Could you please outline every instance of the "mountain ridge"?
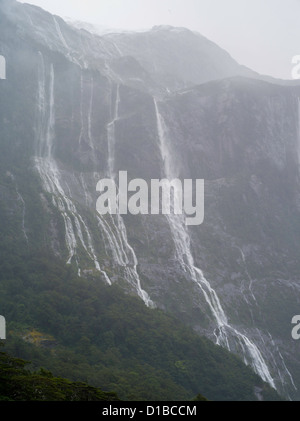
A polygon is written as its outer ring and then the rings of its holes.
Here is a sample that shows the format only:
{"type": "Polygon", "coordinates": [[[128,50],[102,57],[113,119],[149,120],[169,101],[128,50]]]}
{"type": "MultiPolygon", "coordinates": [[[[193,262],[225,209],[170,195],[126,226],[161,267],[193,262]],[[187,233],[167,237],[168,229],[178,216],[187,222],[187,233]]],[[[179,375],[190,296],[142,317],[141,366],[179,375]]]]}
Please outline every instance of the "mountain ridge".
{"type": "Polygon", "coordinates": [[[105,283],[119,283],[127,291],[145,299],[146,295],[160,308],[176,315],[197,331],[239,355],[286,397],[297,397],[298,369],[296,346],[289,335],[291,315],[297,311],[298,297],[293,293],[299,274],[296,245],[299,239],[299,218],[298,141],[299,131],[298,88],[278,86],[255,79],[234,78],[237,67],[232,63],[224,70],[210,44],[195,45],[195,36],[188,51],[186,37],[175,31],[175,40],[159,39],[160,29],[149,39],[149,34],[127,34],[98,37],[71,28],[61,20],[40,9],[15,3],[14,15],[2,15],[0,47],[7,60],[7,80],[1,83],[0,123],[1,151],[1,216],[7,223],[2,228],[3,241],[13,254],[13,245],[35,250],[46,249],[76,269],[81,276],[97,275],[105,283]],[[187,231],[178,219],[152,216],[102,217],[96,214],[96,182],[126,168],[130,178],[157,179],[170,169],[183,178],[206,178],[206,214],[204,226],[187,231]],[[150,50],[138,49],[135,41],[142,36],[144,43],[150,42],[150,50]],[[204,83],[209,72],[215,68],[217,80],[204,83]],[[279,297],[283,298],[288,305],[283,310],[279,297]],[[185,67],[187,52],[192,66],[185,67]],[[198,74],[197,69],[207,66],[205,72],[198,74]],[[192,94],[178,94],[187,88],[192,94]],[[227,76],[232,64],[234,75],[227,76]]]}

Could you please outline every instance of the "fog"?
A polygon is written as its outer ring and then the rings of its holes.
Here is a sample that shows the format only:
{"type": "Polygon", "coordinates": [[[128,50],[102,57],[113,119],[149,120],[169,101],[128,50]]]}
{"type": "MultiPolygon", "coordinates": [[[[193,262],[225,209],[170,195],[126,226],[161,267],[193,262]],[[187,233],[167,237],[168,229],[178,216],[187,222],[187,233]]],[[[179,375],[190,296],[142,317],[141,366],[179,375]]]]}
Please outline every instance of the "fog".
{"type": "Polygon", "coordinates": [[[225,49],[240,63],[245,65],[260,73],[287,79],[292,79],[292,58],[296,55],[300,55],[300,26],[298,20],[300,13],[300,0],[294,0],[162,0],[63,0],[34,0],[25,2],[37,5],[60,16],[99,24],[111,28],[136,29],[147,29],[155,25],[164,24],[176,26],[183,26],[199,32],[225,49]]]}

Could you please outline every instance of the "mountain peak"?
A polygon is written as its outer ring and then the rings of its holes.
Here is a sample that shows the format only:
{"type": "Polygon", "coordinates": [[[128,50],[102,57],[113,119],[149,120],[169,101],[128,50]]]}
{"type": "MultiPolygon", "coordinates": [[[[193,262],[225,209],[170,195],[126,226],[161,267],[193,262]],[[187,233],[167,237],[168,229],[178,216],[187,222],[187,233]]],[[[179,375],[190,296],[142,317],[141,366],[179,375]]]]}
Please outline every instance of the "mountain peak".
{"type": "Polygon", "coordinates": [[[152,27],[151,31],[156,32],[162,31],[175,32],[179,33],[180,32],[193,32],[188,29],[184,27],[176,27],[169,25],[157,25],[152,27]]]}

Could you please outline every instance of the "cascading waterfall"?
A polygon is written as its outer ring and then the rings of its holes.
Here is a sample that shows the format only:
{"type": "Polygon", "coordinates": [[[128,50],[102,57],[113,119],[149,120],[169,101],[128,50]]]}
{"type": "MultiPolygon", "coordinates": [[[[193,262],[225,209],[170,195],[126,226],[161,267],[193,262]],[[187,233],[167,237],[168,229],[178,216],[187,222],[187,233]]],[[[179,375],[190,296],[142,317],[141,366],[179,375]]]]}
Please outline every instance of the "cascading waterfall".
{"type": "Polygon", "coordinates": [[[82,71],[80,84],[81,90],[80,114],[81,116],[81,128],[79,140],[80,145],[84,139],[93,151],[94,153],[94,144],[92,132],[92,117],[94,97],[94,80],[92,75],[89,81],[90,88],[90,93],[88,102],[87,107],[84,107],[84,72],[82,71]],[[87,116],[85,122],[84,109],[87,108],[87,116]]]}
{"type": "MultiPolygon", "coordinates": [[[[288,397],[288,393],[286,387],[291,385],[297,391],[293,378],[286,365],[283,357],[278,347],[275,343],[270,333],[268,333],[272,347],[273,351],[270,355],[272,359],[272,363],[278,376],[281,387],[285,390],[285,395],[286,393],[288,397]],[[274,353],[278,355],[281,365],[277,362],[274,353]]],[[[248,286],[248,290],[253,300],[253,303],[257,305],[257,310],[259,307],[257,301],[252,288],[253,280],[248,270],[246,257],[242,249],[237,246],[237,248],[241,254],[242,260],[244,267],[246,276],[249,282],[248,286]]],[[[254,320],[252,306],[247,298],[245,294],[245,290],[241,290],[243,296],[248,305],[251,314],[252,320],[254,320]]],[[[266,347],[265,341],[259,329],[256,329],[261,339],[261,341],[264,345],[266,347]]]]}
{"type": "Polygon", "coordinates": [[[91,194],[87,186],[87,184],[83,173],[81,173],[79,179],[80,179],[80,183],[85,196],[85,203],[86,207],[92,207],[93,205],[93,199],[91,194]]]}
{"type": "Polygon", "coordinates": [[[107,126],[108,149],[108,172],[110,177],[114,179],[115,179],[115,141],[116,143],[115,136],[115,127],[116,123],[118,120],[119,111],[120,99],[120,93],[119,84],[117,87],[116,94],[116,98],[114,108],[114,116],[112,120],[107,126]]]}
{"type": "Polygon", "coordinates": [[[254,316],[252,308],[252,302],[251,304],[248,298],[248,294],[249,292],[254,304],[257,305],[257,301],[252,289],[253,281],[253,280],[248,270],[247,263],[245,255],[243,251],[240,247],[236,246],[239,251],[241,255],[243,265],[246,277],[243,281],[240,288],[241,294],[243,297],[248,306],[248,310],[250,311],[251,317],[254,326],[254,316]],[[247,285],[247,281],[249,282],[247,285]]]}
{"type": "Polygon", "coordinates": [[[25,227],[25,223],[26,207],[25,202],[22,196],[19,192],[17,185],[16,187],[16,191],[18,198],[22,205],[22,231],[25,239],[28,245],[29,242],[25,227]]]}
{"type": "Polygon", "coordinates": [[[54,23],[56,31],[61,42],[66,49],[69,50],[69,47],[61,31],[60,25],[59,24],[56,18],[53,16],[54,23]]]}
{"type": "MultiPolygon", "coordinates": [[[[272,387],[276,389],[274,381],[272,377],[261,353],[257,347],[250,339],[230,325],[216,292],[211,286],[201,270],[195,266],[194,259],[192,255],[190,236],[186,226],[184,216],[174,214],[172,211],[170,215],[166,215],[174,241],[176,256],[181,267],[199,287],[207,303],[216,322],[217,326],[214,332],[215,338],[217,344],[226,348],[231,352],[231,345],[232,341],[239,346],[243,354],[245,363],[252,366],[256,373],[265,381],[269,383],[272,387]]],[[[163,164],[164,177],[170,180],[178,178],[177,168],[172,158],[167,127],[163,118],[159,110],[157,101],[154,98],[154,104],[157,123],[157,128],[161,157],[163,164]]],[[[174,194],[173,207],[180,196],[176,194],[176,189],[174,194]]]]}
{"type": "MultiPolygon", "coordinates": [[[[242,249],[238,247],[239,251],[240,251],[241,255],[245,270],[246,275],[249,281],[249,288],[248,288],[252,298],[253,298],[253,300],[257,305],[257,301],[255,296],[253,292],[252,286],[253,284],[253,280],[249,273],[247,266],[246,258],[244,253],[242,249]]],[[[247,299],[246,300],[247,302],[247,299]]]]}
{"type": "MultiPolygon", "coordinates": [[[[279,349],[278,345],[276,345],[272,336],[268,331],[268,335],[270,339],[273,349],[276,349],[280,359],[282,367],[280,370],[278,366],[279,365],[276,361],[273,355],[272,355],[274,360],[274,364],[277,368],[277,370],[279,374],[280,380],[282,385],[286,386],[287,385],[292,385],[295,391],[297,388],[294,382],[294,380],[292,376],[285,363],[285,361],[279,349]]],[[[286,391],[287,395],[288,397],[288,393],[286,391]]]]}
{"type": "Polygon", "coordinates": [[[15,177],[12,173],[9,173],[9,177],[11,178],[15,185],[15,188],[18,200],[22,205],[22,232],[27,244],[29,243],[29,241],[26,230],[25,225],[26,207],[25,201],[19,191],[17,183],[15,177]]]}
{"type": "Polygon", "coordinates": [[[97,259],[92,242],[92,238],[88,228],[82,217],[78,212],[72,200],[68,197],[63,188],[60,179],[60,173],[53,155],[53,150],[55,135],[55,114],[54,87],[55,77],[53,64],[51,64],[49,74],[49,88],[47,96],[46,81],[46,70],[43,56],[40,52],[38,91],[38,117],[36,137],[36,149],[35,164],[44,186],[45,190],[52,195],[52,200],[54,205],[60,212],[63,218],[65,227],[65,239],[69,255],[66,263],[70,265],[74,258],[78,266],[78,274],[81,275],[77,254],[77,250],[79,245],[77,238],[88,256],[94,263],[96,270],[102,274],[108,284],[112,284],[105,272],[101,270],[100,265],[97,259]]]}
{"type": "MultiPolygon", "coordinates": [[[[279,378],[281,386],[285,389],[287,385],[291,385],[297,391],[293,378],[286,365],[283,357],[278,347],[275,343],[270,333],[268,333],[273,350],[271,354],[273,365],[279,378]],[[276,352],[281,362],[281,367],[277,362],[274,356],[275,352],[276,352]]],[[[246,276],[249,282],[248,290],[253,300],[254,304],[258,305],[256,298],[253,292],[252,286],[253,284],[253,280],[248,270],[247,264],[246,257],[243,251],[239,246],[237,248],[241,254],[242,260],[244,267],[246,276]]],[[[252,320],[254,320],[253,316],[253,312],[251,308],[251,305],[248,300],[243,289],[242,294],[249,307],[251,314],[252,320]]],[[[261,339],[262,343],[266,346],[265,341],[259,329],[257,331],[261,339]]],[[[288,395],[287,390],[284,392],[288,395]]]]}
{"type": "MultiPolygon", "coordinates": [[[[105,218],[101,215],[98,216],[98,224],[107,240],[107,245],[115,263],[115,264],[123,269],[123,275],[127,282],[134,288],[138,295],[148,307],[154,307],[154,304],[147,293],[147,292],[142,289],[139,275],[137,270],[138,260],[135,253],[128,240],[126,228],[123,219],[117,211],[117,215],[110,215],[105,218]]],[[[108,123],[107,128],[108,152],[108,177],[115,180],[115,145],[116,141],[115,130],[116,123],[119,119],[120,92],[118,84],[117,88],[112,121],[108,123]]]]}

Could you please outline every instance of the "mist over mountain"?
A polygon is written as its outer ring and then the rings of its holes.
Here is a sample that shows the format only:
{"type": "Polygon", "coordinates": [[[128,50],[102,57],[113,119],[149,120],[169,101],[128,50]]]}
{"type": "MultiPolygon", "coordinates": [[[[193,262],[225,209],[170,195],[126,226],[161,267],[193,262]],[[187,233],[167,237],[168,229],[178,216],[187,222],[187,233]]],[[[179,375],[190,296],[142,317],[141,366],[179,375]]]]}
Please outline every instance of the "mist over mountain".
{"type": "MultiPolygon", "coordinates": [[[[106,286],[118,285],[125,293],[138,298],[146,307],[159,309],[179,319],[198,334],[236,355],[266,383],[286,399],[299,400],[300,366],[297,343],[291,336],[291,319],[299,313],[300,167],[300,86],[296,83],[289,84],[262,76],[239,64],[225,51],[201,35],[184,28],[158,26],[143,32],[110,33],[99,35],[77,27],[36,7],[7,0],[0,0],[0,54],[6,58],[7,79],[0,81],[0,179],[1,248],[4,256],[16,256],[16,262],[43,251],[50,259],[59,260],[64,267],[71,268],[79,279],[106,286]],[[150,183],[153,178],[205,179],[205,219],[201,226],[187,227],[179,215],[101,215],[96,211],[97,183],[104,178],[117,178],[118,171],[127,171],[129,180],[142,179],[150,183]]],[[[10,280],[17,273],[3,265],[2,279],[10,280]]],[[[16,318],[10,321],[21,323],[23,316],[9,308],[16,318]]],[[[5,281],[3,289],[9,297],[9,283],[5,281]]]]}

